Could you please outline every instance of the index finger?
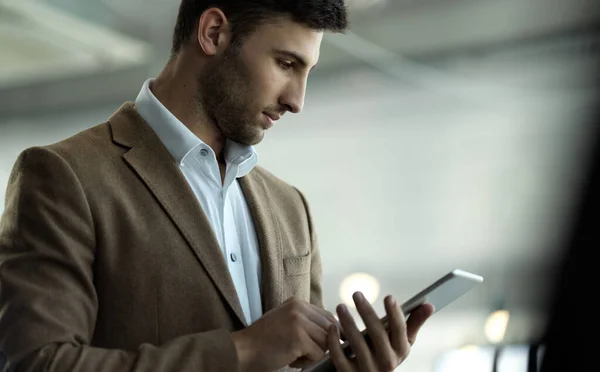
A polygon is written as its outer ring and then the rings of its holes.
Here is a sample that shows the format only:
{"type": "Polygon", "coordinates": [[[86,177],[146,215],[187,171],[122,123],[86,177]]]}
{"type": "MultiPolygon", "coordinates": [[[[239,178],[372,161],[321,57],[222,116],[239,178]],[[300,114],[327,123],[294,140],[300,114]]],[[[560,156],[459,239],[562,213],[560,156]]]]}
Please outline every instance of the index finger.
{"type": "Polygon", "coordinates": [[[326,331],[328,331],[331,324],[335,325],[340,332],[342,339],[346,339],[343,335],[343,329],[340,322],[336,318],[332,313],[315,305],[309,305],[313,311],[309,315],[309,319],[317,324],[321,327],[326,331]]]}
{"type": "Polygon", "coordinates": [[[409,349],[410,345],[407,345],[407,323],[403,313],[395,298],[389,296],[384,299],[388,321],[388,331],[392,348],[399,354],[404,354],[409,349]]]}
{"type": "Polygon", "coordinates": [[[406,323],[406,328],[407,336],[409,343],[413,346],[415,342],[419,331],[427,319],[434,313],[435,309],[433,305],[429,303],[424,303],[416,309],[412,311],[406,323]]]}

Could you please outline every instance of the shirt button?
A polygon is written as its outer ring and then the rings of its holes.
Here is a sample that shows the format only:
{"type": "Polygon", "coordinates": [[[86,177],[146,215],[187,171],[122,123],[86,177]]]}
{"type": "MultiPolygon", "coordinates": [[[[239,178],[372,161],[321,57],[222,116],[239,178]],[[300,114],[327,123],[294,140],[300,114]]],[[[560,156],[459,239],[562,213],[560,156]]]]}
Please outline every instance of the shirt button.
{"type": "Polygon", "coordinates": [[[236,262],[238,259],[237,255],[235,253],[231,253],[230,256],[230,258],[232,262],[236,262]]]}
{"type": "Polygon", "coordinates": [[[201,149],[200,151],[200,155],[204,157],[206,157],[208,154],[208,150],[205,149],[201,149]]]}

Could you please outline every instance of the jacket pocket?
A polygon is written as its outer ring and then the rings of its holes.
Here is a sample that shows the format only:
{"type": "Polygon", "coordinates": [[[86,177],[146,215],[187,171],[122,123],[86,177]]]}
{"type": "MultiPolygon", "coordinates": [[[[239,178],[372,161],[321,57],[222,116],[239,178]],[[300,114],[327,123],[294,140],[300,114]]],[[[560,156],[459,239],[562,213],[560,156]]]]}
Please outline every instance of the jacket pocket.
{"type": "Polygon", "coordinates": [[[283,258],[283,262],[285,275],[290,277],[306,275],[310,273],[310,265],[311,257],[310,253],[304,256],[283,258]]]}

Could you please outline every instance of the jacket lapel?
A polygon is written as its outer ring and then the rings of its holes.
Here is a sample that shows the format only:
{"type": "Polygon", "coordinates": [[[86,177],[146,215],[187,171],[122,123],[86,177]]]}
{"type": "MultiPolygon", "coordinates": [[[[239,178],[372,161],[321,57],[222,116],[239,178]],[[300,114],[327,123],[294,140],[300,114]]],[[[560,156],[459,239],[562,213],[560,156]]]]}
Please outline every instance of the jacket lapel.
{"type": "Polygon", "coordinates": [[[258,172],[252,171],[246,176],[239,179],[240,185],[249,207],[254,223],[259,242],[260,248],[262,284],[262,296],[263,314],[276,307],[284,301],[282,285],[283,281],[282,248],[281,230],[277,225],[277,220],[273,214],[273,210],[271,206],[271,198],[267,189],[258,172]]]}
{"type": "Polygon", "coordinates": [[[245,317],[224,257],[213,230],[195,195],[171,155],[154,132],[137,112],[132,102],[126,102],[109,120],[113,134],[113,140],[117,143],[130,148],[123,156],[126,161],[150,190],[167,214],[177,227],[208,274],[215,285],[243,324],[246,325],[245,317]]]}

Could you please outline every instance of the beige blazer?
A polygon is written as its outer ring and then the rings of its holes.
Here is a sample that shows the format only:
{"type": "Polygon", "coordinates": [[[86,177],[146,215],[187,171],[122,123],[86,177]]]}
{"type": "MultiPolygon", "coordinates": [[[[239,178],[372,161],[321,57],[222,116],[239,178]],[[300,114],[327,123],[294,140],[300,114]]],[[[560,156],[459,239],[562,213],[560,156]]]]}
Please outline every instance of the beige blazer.
{"type": "MultiPolygon", "coordinates": [[[[132,102],[127,102],[105,122],[55,144],[27,149],[21,153],[13,168],[8,185],[4,212],[0,225],[0,363],[4,362],[4,371],[44,371],[93,372],[157,371],[174,372],[239,371],[238,360],[230,332],[244,328],[244,316],[229,272],[213,231],[196,198],[170,154],[136,110],[132,102]]],[[[262,269],[262,299],[265,312],[276,307],[291,296],[297,296],[322,307],[321,264],[308,206],[301,192],[257,166],[239,181],[252,214],[259,240],[262,269]]]]}

